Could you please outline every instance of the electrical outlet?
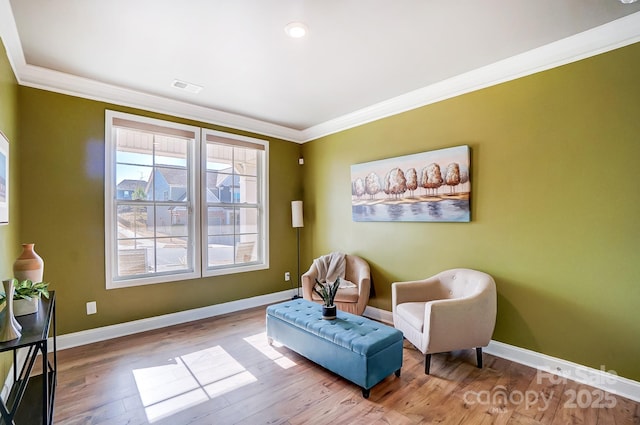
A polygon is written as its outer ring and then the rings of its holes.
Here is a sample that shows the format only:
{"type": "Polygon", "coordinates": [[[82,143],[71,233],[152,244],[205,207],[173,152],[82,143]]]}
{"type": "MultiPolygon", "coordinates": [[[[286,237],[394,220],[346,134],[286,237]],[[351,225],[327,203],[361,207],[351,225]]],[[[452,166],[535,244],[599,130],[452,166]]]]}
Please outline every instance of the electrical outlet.
{"type": "Polygon", "coordinates": [[[97,306],[95,301],[91,301],[93,302],[88,302],[86,303],[86,307],[87,315],[96,314],[97,312],[97,306]]]}
{"type": "Polygon", "coordinates": [[[284,276],[284,280],[286,281],[290,281],[291,278],[290,273],[291,272],[285,272],[284,276]]]}

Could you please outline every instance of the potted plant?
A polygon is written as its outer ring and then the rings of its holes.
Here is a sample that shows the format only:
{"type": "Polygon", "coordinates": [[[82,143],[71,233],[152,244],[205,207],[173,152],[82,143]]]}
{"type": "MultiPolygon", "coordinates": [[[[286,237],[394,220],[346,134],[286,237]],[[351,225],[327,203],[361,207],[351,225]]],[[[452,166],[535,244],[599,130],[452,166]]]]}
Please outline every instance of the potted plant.
{"type": "Polygon", "coordinates": [[[334,304],[334,299],[340,285],[340,278],[338,277],[334,283],[326,282],[321,283],[316,278],[316,283],[313,289],[313,291],[321,297],[324,303],[323,308],[323,319],[332,320],[336,318],[336,307],[334,304]]]}
{"type": "MultiPolygon", "coordinates": [[[[49,297],[48,287],[49,283],[45,282],[39,282],[35,283],[28,279],[20,281],[17,279],[13,279],[13,284],[15,289],[13,299],[13,311],[15,316],[19,316],[34,313],[38,311],[39,301],[40,297],[43,296],[48,299],[49,297]]],[[[2,293],[0,295],[0,302],[6,301],[6,294],[2,293]]]]}

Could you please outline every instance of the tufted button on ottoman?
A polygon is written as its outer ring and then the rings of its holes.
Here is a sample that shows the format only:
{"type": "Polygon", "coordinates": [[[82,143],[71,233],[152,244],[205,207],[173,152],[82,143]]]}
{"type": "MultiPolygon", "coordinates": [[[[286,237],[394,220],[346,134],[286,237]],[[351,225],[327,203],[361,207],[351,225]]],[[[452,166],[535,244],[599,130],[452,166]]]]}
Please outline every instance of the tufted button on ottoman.
{"type": "Polygon", "coordinates": [[[266,307],[266,332],[270,342],[275,340],[312,361],[360,386],[364,397],[368,398],[371,388],[393,372],[399,377],[402,361],[403,334],[396,329],[363,317],[339,311],[335,320],[322,320],[322,305],[302,299],[296,299],[266,307]]]}

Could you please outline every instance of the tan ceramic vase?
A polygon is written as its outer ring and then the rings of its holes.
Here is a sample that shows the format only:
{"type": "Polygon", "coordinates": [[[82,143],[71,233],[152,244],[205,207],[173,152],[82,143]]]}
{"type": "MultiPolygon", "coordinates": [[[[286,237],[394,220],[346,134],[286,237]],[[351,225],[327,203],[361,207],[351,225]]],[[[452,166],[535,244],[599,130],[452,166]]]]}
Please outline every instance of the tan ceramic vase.
{"type": "Polygon", "coordinates": [[[38,283],[43,281],[44,262],[40,256],[34,251],[34,243],[22,244],[23,250],[20,256],[16,260],[13,265],[14,277],[20,281],[26,280],[30,280],[35,283],[38,283]]]}

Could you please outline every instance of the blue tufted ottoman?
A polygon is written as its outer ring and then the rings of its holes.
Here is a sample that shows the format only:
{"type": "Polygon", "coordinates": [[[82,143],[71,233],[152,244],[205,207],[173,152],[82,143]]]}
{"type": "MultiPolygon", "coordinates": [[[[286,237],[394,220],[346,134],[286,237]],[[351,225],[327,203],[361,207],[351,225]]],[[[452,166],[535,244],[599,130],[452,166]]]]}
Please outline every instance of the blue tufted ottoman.
{"type": "Polygon", "coordinates": [[[368,398],[371,388],[393,372],[399,377],[403,359],[403,334],[398,330],[363,317],[339,311],[335,320],[322,320],[322,305],[302,299],[296,299],[269,306],[266,311],[266,331],[269,342],[275,340],[325,368],[360,386],[364,397],[368,398]]]}

